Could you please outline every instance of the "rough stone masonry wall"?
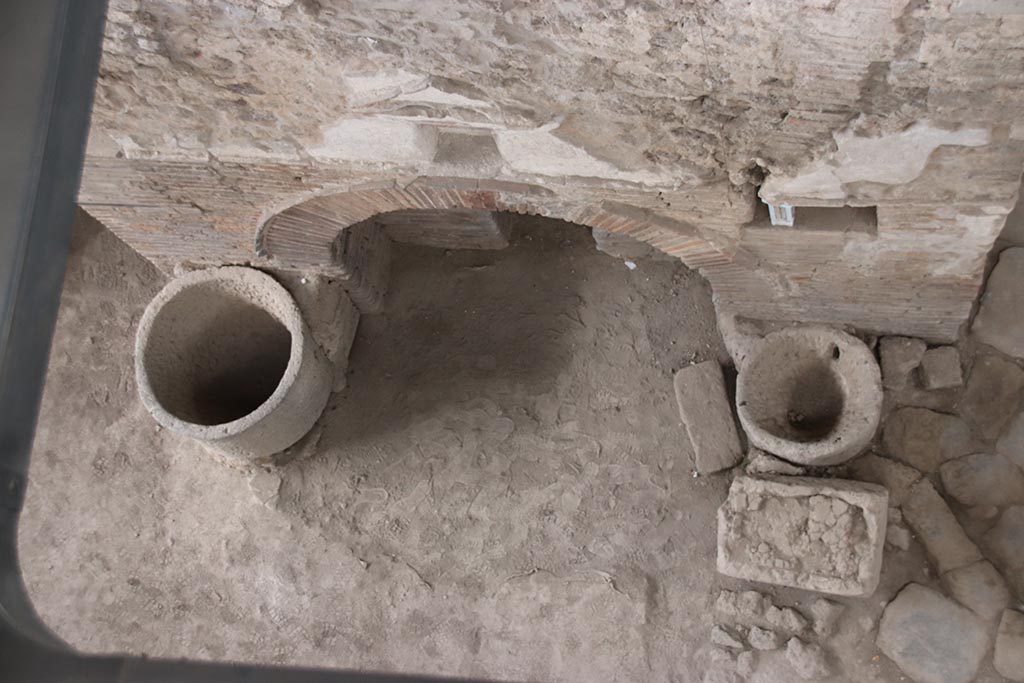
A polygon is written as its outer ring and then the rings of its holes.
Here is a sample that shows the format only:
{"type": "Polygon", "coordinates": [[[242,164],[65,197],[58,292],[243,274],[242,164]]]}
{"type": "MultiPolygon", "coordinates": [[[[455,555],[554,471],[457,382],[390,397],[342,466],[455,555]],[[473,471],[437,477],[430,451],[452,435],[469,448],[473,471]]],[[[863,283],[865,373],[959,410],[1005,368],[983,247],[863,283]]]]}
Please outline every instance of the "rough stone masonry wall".
{"type": "Polygon", "coordinates": [[[276,238],[306,267],[331,267],[322,247],[336,231],[378,209],[487,207],[544,214],[638,236],[675,252],[710,279],[721,307],[755,317],[854,323],[864,328],[948,340],[970,312],[988,252],[1016,198],[1024,156],[1024,9],[1011,0],[645,0],[388,0],[111,0],[80,204],[130,245],[165,269],[179,262],[272,262],[276,238]],[[794,228],[769,226],[757,196],[797,207],[794,228]],[[869,223],[850,230],[845,207],[873,207],[869,223]]]}

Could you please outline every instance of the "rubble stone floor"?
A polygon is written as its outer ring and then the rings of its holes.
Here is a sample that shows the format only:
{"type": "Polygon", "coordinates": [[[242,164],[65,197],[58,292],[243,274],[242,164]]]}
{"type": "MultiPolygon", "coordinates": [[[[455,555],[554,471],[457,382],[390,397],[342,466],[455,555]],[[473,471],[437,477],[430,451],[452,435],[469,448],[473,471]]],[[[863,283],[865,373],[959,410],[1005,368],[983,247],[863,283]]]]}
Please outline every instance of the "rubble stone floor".
{"type": "MultiPolygon", "coordinates": [[[[108,233],[89,221],[78,226],[53,350],[19,542],[24,574],[37,609],[56,633],[80,650],[540,681],[794,681],[794,671],[783,651],[758,652],[739,667],[711,641],[719,592],[753,587],[715,573],[715,519],[732,474],[692,477],[692,452],[673,397],[673,372],[692,360],[730,362],[715,324],[709,289],[702,279],[675,263],[641,259],[634,270],[595,249],[588,230],[551,221],[522,218],[515,222],[512,247],[501,251],[454,251],[397,245],[387,309],[362,319],[352,354],[348,389],[332,398],[317,453],[272,473],[246,472],[219,462],[199,447],[157,428],[136,397],[132,367],[133,328],[163,276],[108,233]]],[[[835,599],[847,606],[833,635],[820,639],[836,681],[899,681],[902,673],[874,644],[882,608],[909,580],[939,586],[920,545],[886,554],[881,584],[871,599],[835,599]]],[[[808,612],[816,594],[756,585],[778,606],[808,612]]],[[[1000,681],[986,660],[978,681],[1000,681]]]]}

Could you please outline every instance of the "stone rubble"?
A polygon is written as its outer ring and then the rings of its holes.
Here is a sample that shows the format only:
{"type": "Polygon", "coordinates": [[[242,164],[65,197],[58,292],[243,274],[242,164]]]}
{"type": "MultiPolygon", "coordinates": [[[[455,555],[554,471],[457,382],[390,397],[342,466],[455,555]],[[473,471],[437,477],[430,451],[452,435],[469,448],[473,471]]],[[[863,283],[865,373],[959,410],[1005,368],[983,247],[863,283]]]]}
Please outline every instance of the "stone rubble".
{"type": "Polygon", "coordinates": [[[782,646],[783,639],[778,633],[770,629],[752,626],[748,635],[748,640],[752,648],[763,651],[776,650],[782,646]]]}
{"type": "Polygon", "coordinates": [[[721,625],[715,625],[712,629],[710,638],[712,643],[721,647],[738,650],[747,648],[739,634],[733,632],[730,628],[721,625]]]}
{"type": "Polygon", "coordinates": [[[819,645],[806,643],[795,637],[787,641],[786,652],[786,657],[795,671],[801,678],[811,681],[820,681],[830,675],[830,670],[825,652],[819,645]]]}
{"type": "Polygon", "coordinates": [[[714,608],[721,615],[742,621],[750,621],[762,618],[769,602],[765,596],[755,591],[745,591],[740,593],[724,590],[719,593],[714,608]]]}
{"type": "Polygon", "coordinates": [[[951,346],[944,346],[928,350],[922,357],[919,370],[922,385],[925,389],[932,390],[958,387],[963,384],[963,378],[959,355],[957,349],[951,346]]]}
{"type": "Polygon", "coordinates": [[[966,388],[958,406],[958,413],[973,424],[985,439],[997,439],[1008,425],[1010,421],[1018,412],[1024,387],[1024,371],[1017,365],[998,356],[979,356],[972,367],[966,388]]]}
{"type": "Polygon", "coordinates": [[[731,485],[728,498],[718,512],[718,571],[728,576],[840,595],[870,595],[876,587],[880,573],[889,495],[881,486],[860,482],[793,477],[764,477],[737,476],[731,485]]]}
{"type": "Polygon", "coordinates": [[[806,618],[794,609],[786,607],[779,607],[772,605],[768,609],[765,615],[766,620],[772,625],[781,630],[792,634],[804,631],[808,627],[808,622],[806,618]]]}
{"type": "Polygon", "coordinates": [[[742,451],[731,407],[726,392],[721,366],[715,361],[707,361],[682,368],[675,375],[674,386],[680,414],[693,448],[696,471],[700,474],[709,474],[733,467],[742,461],[742,451]]]}
{"type": "Polygon", "coordinates": [[[749,677],[754,673],[756,666],[756,661],[754,651],[747,650],[738,654],[736,658],[736,673],[741,677],[745,679],[749,677]]]}
{"type": "Polygon", "coordinates": [[[793,476],[802,476],[807,473],[807,469],[790,463],[756,448],[750,448],[748,454],[748,461],[744,471],[751,475],[770,475],[793,476]]]}
{"type": "Polygon", "coordinates": [[[997,263],[990,276],[984,293],[981,298],[980,308],[970,330],[976,339],[1014,357],[1024,358],[1024,318],[1021,314],[1021,301],[1024,301],[1024,248],[1017,247],[1004,250],[1000,255],[997,263]]]}
{"type": "Polygon", "coordinates": [[[883,337],[879,343],[879,352],[883,381],[883,385],[886,390],[899,390],[908,387],[912,382],[914,373],[919,367],[927,349],[927,345],[923,340],[906,337],[891,337],[883,337]]]}
{"type": "Polygon", "coordinates": [[[907,585],[885,609],[879,626],[876,643],[883,653],[897,664],[903,672],[919,683],[968,683],[974,678],[989,647],[989,639],[984,622],[973,613],[934,590],[915,583],[907,585]]]}
{"type": "Polygon", "coordinates": [[[898,507],[890,507],[886,531],[886,542],[888,545],[905,551],[909,549],[911,541],[911,534],[908,528],[903,525],[903,519],[902,510],[898,507]]]}
{"type": "Polygon", "coordinates": [[[925,473],[935,472],[943,462],[980,450],[980,444],[973,436],[970,426],[959,417],[921,408],[907,407],[894,411],[886,421],[883,431],[883,444],[887,454],[925,473]]]}
{"type": "Polygon", "coordinates": [[[1003,578],[989,561],[982,560],[973,564],[946,572],[941,578],[942,584],[951,597],[984,619],[995,620],[1010,603],[1011,595],[1003,578]]]}
{"type": "Polygon", "coordinates": [[[1014,610],[1008,609],[1003,612],[997,632],[994,655],[994,665],[997,672],[1008,680],[1018,682],[1024,681],[1024,613],[1014,610]]]}
{"type": "Polygon", "coordinates": [[[945,491],[961,504],[967,506],[989,505],[1000,506],[1016,504],[1024,504],[1024,472],[1008,458],[1000,454],[977,453],[948,461],[940,467],[941,480],[945,491]]]}
{"type": "Polygon", "coordinates": [[[810,610],[813,621],[813,626],[815,634],[822,638],[826,638],[832,635],[840,618],[845,611],[846,606],[823,598],[819,598],[811,605],[810,610]]]}

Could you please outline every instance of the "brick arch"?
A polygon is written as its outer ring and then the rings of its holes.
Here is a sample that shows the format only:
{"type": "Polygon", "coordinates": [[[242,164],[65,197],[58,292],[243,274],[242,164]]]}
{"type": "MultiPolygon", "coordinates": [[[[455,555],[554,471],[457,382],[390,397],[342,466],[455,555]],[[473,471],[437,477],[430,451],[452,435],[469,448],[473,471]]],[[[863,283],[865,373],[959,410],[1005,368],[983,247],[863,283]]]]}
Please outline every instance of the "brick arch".
{"type": "Polygon", "coordinates": [[[255,242],[257,256],[287,267],[330,270],[337,265],[334,245],[339,234],[348,227],[365,221],[379,214],[406,209],[448,209],[465,208],[544,216],[630,236],[679,259],[691,269],[701,271],[728,268],[733,262],[732,255],[702,237],[695,226],[660,215],[650,210],[609,201],[596,204],[564,199],[548,188],[529,184],[471,179],[422,177],[410,182],[386,181],[335,189],[297,202],[270,214],[258,227],[255,242]]]}

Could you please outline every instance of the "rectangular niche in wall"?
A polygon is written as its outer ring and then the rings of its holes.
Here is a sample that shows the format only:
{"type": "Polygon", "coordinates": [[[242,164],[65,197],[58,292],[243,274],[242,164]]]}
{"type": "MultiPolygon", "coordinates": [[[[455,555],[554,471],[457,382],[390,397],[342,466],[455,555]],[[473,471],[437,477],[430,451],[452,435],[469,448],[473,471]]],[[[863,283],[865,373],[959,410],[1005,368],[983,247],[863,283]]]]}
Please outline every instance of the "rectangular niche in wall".
{"type": "Polygon", "coordinates": [[[818,207],[812,206],[794,207],[794,223],[792,227],[771,225],[767,204],[759,202],[753,220],[743,228],[747,230],[764,230],[802,232],[857,233],[872,235],[877,235],[877,206],[862,207],[818,207]]]}

